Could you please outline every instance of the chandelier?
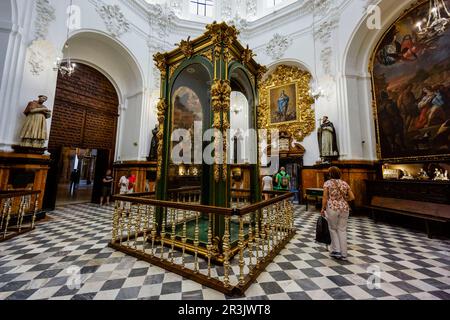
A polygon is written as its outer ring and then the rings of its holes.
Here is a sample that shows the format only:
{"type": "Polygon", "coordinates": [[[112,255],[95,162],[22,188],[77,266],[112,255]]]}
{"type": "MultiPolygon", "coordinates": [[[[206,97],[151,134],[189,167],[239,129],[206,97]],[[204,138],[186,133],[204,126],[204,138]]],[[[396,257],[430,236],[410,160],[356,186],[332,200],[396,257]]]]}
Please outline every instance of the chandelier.
{"type": "Polygon", "coordinates": [[[314,100],[318,100],[320,98],[325,96],[325,92],[322,88],[317,82],[318,81],[313,80],[311,84],[311,89],[309,90],[309,94],[314,100]]]}
{"type": "Polygon", "coordinates": [[[76,64],[72,62],[72,60],[70,57],[70,53],[68,41],[69,41],[70,26],[69,24],[71,20],[72,22],[72,16],[73,0],[70,0],[69,15],[68,19],[67,26],[66,40],[64,48],[66,51],[67,57],[68,58],[63,60],[61,57],[57,57],[54,70],[60,72],[60,73],[63,77],[67,76],[69,77],[75,72],[76,64]]]}
{"type": "MultiPolygon", "coordinates": [[[[67,76],[69,77],[75,72],[76,64],[71,61],[70,55],[68,55],[68,58],[64,60],[62,58],[58,57],[57,57],[55,65],[55,71],[59,71],[62,76],[67,76]]],[[[64,48],[69,52],[69,46],[67,43],[64,48]]]]}
{"type": "Polygon", "coordinates": [[[421,21],[416,24],[418,31],[418,36],[423,39],[431,37],[438,36],[445,32],[447,26],[450,21],[450,12],[447,7],[444,0],[430,0],[430,5],[428,14],[428,18],[425,18],[421,21]],[[426,20],[426,26],[423,25],[426,20]]]}

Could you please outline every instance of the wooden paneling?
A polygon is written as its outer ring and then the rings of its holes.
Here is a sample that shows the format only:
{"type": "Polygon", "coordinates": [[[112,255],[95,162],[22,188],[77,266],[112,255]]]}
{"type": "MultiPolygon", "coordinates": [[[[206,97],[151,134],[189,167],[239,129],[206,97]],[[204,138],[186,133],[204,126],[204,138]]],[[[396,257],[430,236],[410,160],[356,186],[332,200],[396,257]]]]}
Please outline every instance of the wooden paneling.
{"type": "Polygon", "coordinates": [[[132,161],[127,162],[117,163],[113,165],[114,183],[113,193],[118,194],[119,192],[119,186],[118,186],[120,178],[124,175],[129,171],[136,176],[136,181],[135,192],[138,193],[142,192],[146,192],[146,184],[148,183],[150,189],[149,192],[155,191],[155,186],[157,165],[156,162],[132,161]]]}
{"type": "MultiPolygon", "coordinates": [[[[361,207],[367,204],[367,194],[365,180],[374,180],[376,177],[376,168],[374,164],[363,162],[357,162],[354,161],[350,162],[338,162],[333,164],[341,169],[342,173],[342,179],[349,184],[355,194],[355,203],[356,207],[361,207]]],[[[325,181],[325,179],[329,166],[318,166],[316,167],[306,168],[302,169],[303,195],[305,198],[305,190],[308,188],[322,188],[325,181]]]]}
{"type": "Polygon", "coordinates": [[[47,173],[49,169],[50,161],[49,156],[28,154],[6,153],[0,152],[0,191],[4,191],[16,189],[30,189],[34,191],[41,191],[39,199],[39,209],[42,209],[42,201],[44,196],[47,173]],[[12,185],[11,183],[14,177],[11,175],[19,175],[17,174],[34,175],[34,179],[27,185],[19,188],[12,185]]]}

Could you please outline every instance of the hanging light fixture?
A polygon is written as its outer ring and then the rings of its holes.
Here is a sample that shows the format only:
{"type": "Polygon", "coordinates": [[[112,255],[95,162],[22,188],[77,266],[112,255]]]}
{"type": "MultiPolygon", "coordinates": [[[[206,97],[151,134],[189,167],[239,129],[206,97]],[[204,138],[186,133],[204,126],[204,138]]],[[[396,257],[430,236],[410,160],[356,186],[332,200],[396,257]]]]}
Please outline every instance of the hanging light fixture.
{"type": "Polygon", "coordinates": [[[416,26],[418,29],[418,36],[422,39],[427,38],[431,38],[440,35],[445,32],[446,28],[450,21],[450,12],[447,7],[444,0],[430,0],[429,6],[428,17],[417,23],[416,26]]]}
{"type": "Polygon", "coordinates": [[[311,87],[309,91],[310,96],[315,100],[318,100],[319,98],[324,96],[324,92],[320,85],[319,84],[317,78],[317,55],[316,40],[315,38],[316,34],[315,23],[316,25],[315,14],[316,8],[315,3],[316,5],[316,0],[313,0],[313,32],[314,54],[314,66],[315,74],[312,80],[311,81],[311,87]]]}
{"type": "Polygon", "coordinates": [[[72,14],[73,0],[70,0],[69,15],[69,19],[67,25],[66,41],[64,47],[65,52],[66,50],[67,58],[63,60],[61,57],[57,57],[54,70],[59,71],[62,76],[66,76],[70,77],[74,72],[76,67],[76,64],[72,62],[70,55],[70,50],[68,40],[69,42],[70,27],[70,23],[72,16],[72,14]]]}

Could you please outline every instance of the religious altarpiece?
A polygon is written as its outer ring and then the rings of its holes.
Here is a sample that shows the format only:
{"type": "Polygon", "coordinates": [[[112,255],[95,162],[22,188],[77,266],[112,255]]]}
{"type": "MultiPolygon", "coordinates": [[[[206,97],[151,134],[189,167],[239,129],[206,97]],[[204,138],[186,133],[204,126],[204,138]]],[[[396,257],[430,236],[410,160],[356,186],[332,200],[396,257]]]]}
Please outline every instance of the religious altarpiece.
{"type": "Polygon", "coordinates": [[[311,74],[294,66],[280,65],[259,85],[260,93],[260,105],[258,109],[259,117],[259,128],[263,129],[279,131],[279,138],[278,143],[272,144],[271,140],[267,153],[269,156],[274,155],[273,148],[277,148],[277,152],[280,158],[280,167],[285,166],[291,178],[291,191],[302,193],[302,177],[301,173],[303,165],[303,157],[305,150],[301,142],[315,130],[315,113],[312,107],[314,101],[309,93],[310,89],[311,74]]]}

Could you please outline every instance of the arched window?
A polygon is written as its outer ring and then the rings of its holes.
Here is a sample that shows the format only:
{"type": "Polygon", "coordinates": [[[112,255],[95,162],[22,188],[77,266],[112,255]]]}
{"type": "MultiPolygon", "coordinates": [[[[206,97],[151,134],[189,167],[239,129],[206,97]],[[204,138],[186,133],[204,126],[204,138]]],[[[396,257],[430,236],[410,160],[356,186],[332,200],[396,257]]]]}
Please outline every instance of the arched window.
{"type": "Polygon", "coordinates": [[[190,12],[195,15],[207,17],[213,17],[214,9],[214,0],[190,0],[190,12]]]}

